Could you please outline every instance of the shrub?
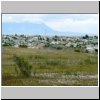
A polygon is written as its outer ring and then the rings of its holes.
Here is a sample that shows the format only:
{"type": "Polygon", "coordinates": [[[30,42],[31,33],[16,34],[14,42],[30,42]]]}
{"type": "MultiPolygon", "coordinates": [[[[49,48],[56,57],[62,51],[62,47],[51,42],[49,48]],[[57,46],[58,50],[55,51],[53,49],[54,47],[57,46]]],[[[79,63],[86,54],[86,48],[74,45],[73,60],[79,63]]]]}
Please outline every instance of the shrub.
{"type": "Polygon", "coordinates": [[[50,45],[51,44],[47,43],[46,42],[45,47],[49,47],[50,45]]]}
{"type": "Polygon", "coordinates": [[[98,49],[95,49],[95,52],[98,53],[98,49]]]}
{"type": "Polygon", "coordinates": [[[51,48],[55,49],[60,50],[64,48],[62,45],[54,44],[55,45],[51,45],[51,48]]]}
{"type": "Polygon", "coordinates": [[[26,48],[27,48],[27,45],[19,45],[19,47],[26,48]]]}
{"type": "Polygon", "coordinates": [[[5,44],[2,45],[4,46],[13,46],[9,43],[5,43],[5,44]]]}
{"type": "Polygon", "coordinates": [[[14,56],[14,60],[18,67],[15,67],[15,70],[17,74],[25,77],[30,77],[32,73],[32,65],[31,65],[26,61],[25,60],[23,57],[19,57],[15,55],[14,56]]]}
{"type": "Polygon", "coordinates": [[[89,51],[87,50],[85,50],[85,53],[89,53],[89,51]]]}
{"type": "Polygon", "coordinates": [[[63,47],[59,46],[55,49],[58,49],[59,50],[63,49],[63,47]]]}
{"type": "Polygon", "coordinates": [[[80,49],[76,49],[73,51],[77,52],[80,52],[80,49]]]}

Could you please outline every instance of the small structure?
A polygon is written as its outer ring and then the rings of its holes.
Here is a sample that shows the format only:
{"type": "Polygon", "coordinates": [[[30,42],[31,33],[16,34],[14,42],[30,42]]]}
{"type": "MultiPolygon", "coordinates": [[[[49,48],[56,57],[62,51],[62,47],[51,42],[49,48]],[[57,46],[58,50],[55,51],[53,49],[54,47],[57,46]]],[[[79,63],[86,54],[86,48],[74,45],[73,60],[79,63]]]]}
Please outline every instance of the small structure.
{"type": "Polygon", "coordinates": [[[17,48],[20,46],[17,44],[15,45],[13,46],[17,48]]]}
{"type": "Polygon", "coordinates": [[[45,44],[43,43],[41,43],[36,46],[37,49],[40,49],[44,48],[45,44]]]}
{"type": "Polygon", "coordinates": [[[95,52],[95,48],[90,45],[88,45],[87,47],[86,45],[86,50],[88,50],[88,52],[93,53],[95,52]]]}
{"type": "Polygon", "coordinates": [[[59,41],[53,41],[49,44],[59,44],[61,42],[59,41]]]}
{"type": "Polygon", "coordinates": [[[73,44],[70,42],[68,43],[64,46],[69,47],[73,44]]]}

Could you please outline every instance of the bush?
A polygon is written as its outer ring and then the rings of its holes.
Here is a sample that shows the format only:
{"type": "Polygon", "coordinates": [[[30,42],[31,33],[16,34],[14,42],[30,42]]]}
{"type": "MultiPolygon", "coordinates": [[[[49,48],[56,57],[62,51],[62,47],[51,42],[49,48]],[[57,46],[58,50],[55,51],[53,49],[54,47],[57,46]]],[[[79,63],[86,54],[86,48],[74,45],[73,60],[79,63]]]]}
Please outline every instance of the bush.
{"type": "Polygon", "coordinates": [[[80,49],[76,49],[73,51],[77,52],[80,52],[80,49]]]}
{"type": "Polygon", "coordinates": [[[27,45],[19,45],[19,47],[26,48],[27,48],[27,45]]]}
{"type": "Polygon", "coordinates": [[[50,45],[51,44],[47,43],[46,42],[45,47],[49,47],[50,45]]]}
{"type": "Polygon", "coordinates": [[[54,44],[55,45],[51,45],[51,48],[55,49],[60,50],[64,48],[62,45],[54,44]]]}
{"type": "Polygon", "coordinates": [[[55,49],[58,49],[59,50],[63,49],[63,47],[59,46],[55,49]]]}
{"type": "Polygon", "coordinates": [[[89,53],[89,51],[87,50],[85,50],[85,53],[89,53]]]}
{"type": "Polygon", "coordinates": [[[5,43],[5,44],[2,45],[4,46],[13,46],[9,43],[5,43]]]}
{"type": "Polygon", "coordinates": [[[14,56],[14,60],[18,67],[15,67],[15,70],[18,75],[26,77],[30,77],[32,73],[32,65],[31,65],[26,61],[25,60],[23,57],[19,57],[15,55],[14,56]]]}
{"type": "Polygon", "coordinates": [[[98,49],[95,49],[95,52],[98,53],[98,49]]]}

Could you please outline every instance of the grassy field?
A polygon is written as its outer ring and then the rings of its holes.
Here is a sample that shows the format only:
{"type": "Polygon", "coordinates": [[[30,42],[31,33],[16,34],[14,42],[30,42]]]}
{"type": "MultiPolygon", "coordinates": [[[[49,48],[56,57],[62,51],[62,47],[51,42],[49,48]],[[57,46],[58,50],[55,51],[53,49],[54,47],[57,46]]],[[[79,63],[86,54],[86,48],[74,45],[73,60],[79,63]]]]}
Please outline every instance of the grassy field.
{"type": "Polygon", "coordinates": [[[22,48],[4,47],[2,49],[2,85],[5,86],[97,86],[98,84],[98,55],[96,54],[83,53],[79,52],[75,52],[71,50],[70,51],[66,50],[56,50],[40,49],[22,48]],[[16,65],[13,59],[13,55],[15,54],[22,57],[24,57],[31,65],[32,63],[32,68],[33,76],[28,78],[22,77],[17,76],[17,74],[15,70],[16,65]]]}

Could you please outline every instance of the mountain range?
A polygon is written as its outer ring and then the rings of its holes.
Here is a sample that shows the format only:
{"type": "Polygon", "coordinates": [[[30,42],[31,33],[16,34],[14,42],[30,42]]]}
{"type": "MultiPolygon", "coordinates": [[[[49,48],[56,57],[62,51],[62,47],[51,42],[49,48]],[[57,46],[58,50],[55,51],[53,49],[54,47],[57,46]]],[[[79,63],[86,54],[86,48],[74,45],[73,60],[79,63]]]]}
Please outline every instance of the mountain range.
{"type": "Polygon", "coordinates": [[[7,35],[18,34],[33,35],[43,35],[52,36],[56,35],[61,36],[84,36],[85,34],[86,33],[74,32],[63,32],[57,31],[52,29],[46,25],[42,23],[2,23],[2,34],[7,35]]]}

